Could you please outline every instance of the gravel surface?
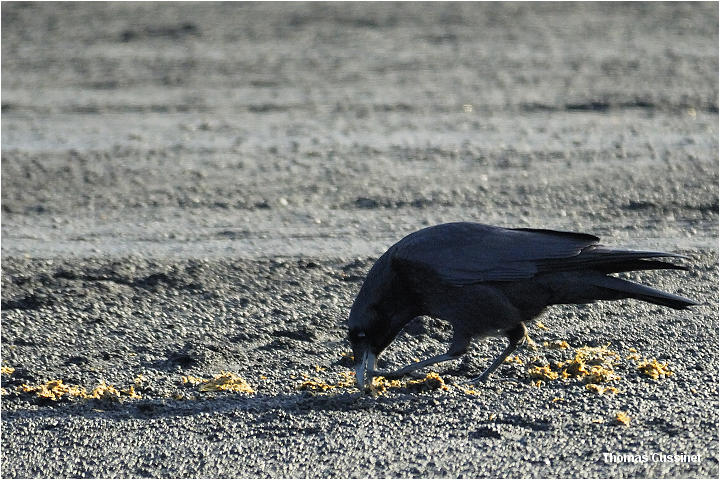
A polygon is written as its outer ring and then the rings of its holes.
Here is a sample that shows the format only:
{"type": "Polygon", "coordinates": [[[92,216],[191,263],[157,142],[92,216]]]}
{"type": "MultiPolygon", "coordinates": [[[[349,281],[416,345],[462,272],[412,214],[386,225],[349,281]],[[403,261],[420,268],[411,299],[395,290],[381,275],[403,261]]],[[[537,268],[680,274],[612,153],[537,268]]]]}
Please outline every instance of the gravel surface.
{"type": "MultiPolygon", "coordinates": [[[[308,4],[2,3],[2,366],[15,368],[2,374],[2,469],[4,477],[718,477],[718,16],[716,3],[550,4],[308,4]],[[702,305],[683,312],[632,301],[553,307],[529,332],[536,345],[520,349],[518,362],[504,364],[487,384],[468,389],[457,384],[479,373],[505,344],[497,339],[478,340],[464,360],[437,367],[447,389],[430,382],[399,387],[374,397],[343,386],[320,392],[297,388],[308,380],[337,385],[351,366],[343,321],[373,259],[405,234],[431,224],[460,220],[509,226],[575,230],[599,235],[607,245],[683,252],[692,271],[628,274],[632,278],[698,300],[702,305]],[[617,354],[615,393],[594,394],[580,380],[549,380],[537,387],[528,369],[574,358],[577,347],[605,346],[617,354]],[[58,379],[91,391],[99,385],[114,385],[121,393],[52,400],[21,390],[58,379]],[[191,377],[210,379],[227,370],[247,381],[255,392],[205,391],[191,377]],[[663,362],[674,374],[653,380],[636,367],[644,358],[663,362]],[[566,350],[548,346],[564,339],[566,350]]],[[[447,323],[423,317],[412,322],[380,360],[381,369],[443,351],[450,337],[447,323]]]]}

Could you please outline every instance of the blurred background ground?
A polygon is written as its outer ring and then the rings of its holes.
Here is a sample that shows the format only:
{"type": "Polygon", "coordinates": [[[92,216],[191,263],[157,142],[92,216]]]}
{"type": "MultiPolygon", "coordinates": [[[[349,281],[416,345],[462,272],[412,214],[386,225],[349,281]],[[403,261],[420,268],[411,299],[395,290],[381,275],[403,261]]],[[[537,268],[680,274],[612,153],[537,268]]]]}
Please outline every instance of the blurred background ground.
{"type": "MultiPolygon", "coordinates": [[[[12,384],[63,378],[88,386],[101,379],[124,385],[140,372],[153,380],[140,409],[134,402],[94,409],[83,403],[38,405],[22,395],[3,396],[2,466],[5,476],[564,476],[717,476],[718,7],[716,3],[429,4],[357,3],[4,3],[2,7],[2,361],[18,369],[12,384]],[[506,370],[523,381],[522,387],[499,383],[477,398],[458,394],[398,394],[367,403],[352,393],[332,399],[296,392],[290,376],[308,372],[315,363],[341,372],[345,315],[373,258],[405,234],[427,225],[460,219],[507,226],[576,230],[600,235],[608,244],[686,252],[696,267],[690,274],[650,274],[643,279],[706,302],[695,311],[679,313],[629,302],[555,310],[544,322],[554,328],[534,335],[567,339],[575,346],[608,341],[619,350],[635,347],[670,362],[679,373],[654,386],[633,377],[624,396],[590,398],[580,389],[562,393],[572,400],[563,408],[549,402],[560,392],[537,393],[520,370],[506,370]],[[268,377],[260,396],[175,401],[180,374],[211,375],[222,370],[237,371],[256,383],[268,377]],[[605,463],[599,451],[699,453],[699,463],[605,463]],[[618,410],[628,410],[637,421],[625,430],[591,423],[618,410]],[[56,444],[73,460],[53,458],[56,444]]],[[[398,363],[418,354],[412,348],[440,349],[444,333],[415,327],[421,341],[407,337],[387,358],[398,363]]],[[[466,367],[479,371],[499,345],[488,339],[466,367]]]]}

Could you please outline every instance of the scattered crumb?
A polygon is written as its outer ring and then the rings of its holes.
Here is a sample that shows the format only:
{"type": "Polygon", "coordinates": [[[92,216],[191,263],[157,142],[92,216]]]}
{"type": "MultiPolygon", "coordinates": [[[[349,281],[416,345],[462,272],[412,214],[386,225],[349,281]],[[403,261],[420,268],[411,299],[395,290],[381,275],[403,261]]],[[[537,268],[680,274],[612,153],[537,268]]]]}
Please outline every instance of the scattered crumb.
{"type": "Polygon", "coordinates": [[[621,411],[616,414],[615,420],[619,423],[624,425],[627,426],[630,424],[631,419],[627,414],[627,413],[621,411]]]}
{"type": "Polygon", "coordinates": [[[564,402],[566,400],[562,397],[555,397],[552,399],[552,403],[564,402]]]}
{"type": "Polygon", "coordinates": [[[604,423],[603,419],[593,419],[592,418],[591,423],[596,423],[601,424],[599,423],[604,423]]]}
{"type": "MultiPolygon", "coordinates": [[[[407,380],[388,379],[382,376],[374,377],[370,390],[373,395],[381,395],[392,389],[402,388],[414,391],[449,390],[449,386],[444,381],[437,373],[433,372],[427,374],[424,378],[407,380]]],[[[307,390],[315,392],[326,392],[334,389],[343,388],[355,388],[356,384],[354,376],[354,372],[340,372],[340,378],[338,382],[334,383],[328,383],[318,378],[309,378],[298,385],[295,389],[302,390],[307,390]]]]}
{"type": "Polygon", "coordinates": [[[491,421],[496,420],[494,419],[498,416],[494,413],[492,413],[488,415],[488,420],[491,421]]]}
{"type": "Polygon", "coordinates": [[[549,330],[542,322],[538,321],[537,323],[536,321],[536,326],[541,329],[544,330],[549,330]]]}
{"type": "Polygon", "coordinates": [[[9,394],[10,392],[10,391],[4,388],[0,388],[0,396],[4,396],[9,394]]]}
{"type": "Polygon", "coordinates": [[[570,346],[566,341],[562,340],[555,340],[551,342],[545,342],[544,341],[543,346],[550,349],[566,349],[570,347],[570,346]]]}
{"type": "Polygon", "coordinates": [[[637,368],[644,374],[656,380],[661,376],[668,376],[673,375],[673,372],[669,370],[666,363],[659,363],[654,357],[651,361],[646,359],[637,364],[637,368]]]}
{"type": "Polygon", "coordinates": [[[136,393],[133,386],[126,389],[119,390],[112,385],[107,384],[103,381],[89,393],[83,387],[76,385],[66,384],[61,380],[52,380],[44,384],[33,386],[25,384],[17,387],[17,391],[27,393],[32,393],[41,398],[56,401],[66,398],[96,399],[105,400],[120,401],[125,397],[131,399],[138,399],[142,397],[136,393]]]}
{"type": "Polygon", "coordinates": [[[316,372],[319,372],[327,370],[325,368],[320,366],[321,365],[315,365],[315,367],[314,367],[316,372]]]}
{"type": "Polygon", "coordinates": [[[423,379],[411,380],[407,381],[405,387],[409,388],[420,387],[424,390],[426,386],[428,390],[441,390],[448,391],[449,388],[442,377],[438,373],[434,372],[430,372],[423,379]]]}
{"type": "MultiPolygon", "coordinates": [[[[592,386],[588,386],[587,389],[601,394],[607,391],[617,393],[617,389],[613,387],[599,388],[596,384],[620,379],[615,373],[613,368],[620,359],[620,355],[604,346],[600,347],[593,347],[585,346],[575,349],[574,358],[545,365],[536,365],[529,368],[527,372],[531,378],[536,379],[533,385],[537,387],[543,385],[544,381],[552,381],[560,378],[564,380],[574,378],[592,386]]],[[[566,349],[571,346],[565,341],[556,340],[551,342],[544,342],[544,347],[556,349],[566,349]]]]}
{"type": "Polygon", "coordinates": [[[199,392],[209,392],[228,391],[251,394],[255,393],[251,386],[243,379],[237,375],[231,372],[221,371],[221,373],[213,377],[213,379],[206,379],[190,376],[183,376],[181,379],[182,383],[198,386],[199,392]]]}
{"type": "Polygon", "coordinates": [[[30,386],[26,384],[17,387],[18,391],[26,393],[34,393],[37,397],[57,401],[65,397],[75,397],[88,398],[88,396],[85,389],[76,385],[67,385],[62,382],[62,380],[52,380],[47,383],[35,386],[30,386]]]}
{"type": "Polygon", "coordinates": [[[207,380],[199,377],[191,376],[182,376],[180,381],[184,384],[197,385],[209,381],[207,380]]]}
{"type": "Polygon", "coordinates": [[[15,368],[7,366],[4,366],[0,367],[1,372],[0,373],[4,375],[12,375],[12,374],[15,370],[15,368]]]}
{"type": "Polygon", "coordinates": [[[535,380],[537,381],[533,382],[533,386],[538,387],[538,388],[543,386],[545,382],[542,380],[535,380]]]}
{"type": "Polygon", "coordinates": [[[120,399],[120,392],[113,386],[107,384],[103,381],[95,388],[90,396],[93,398],[104,400],[119,401],[120,399]]]}
{"type": "Polygon", "coordinates": [[[616,394],[620,392],[616,387],[610,386],[604,386],[592,383],[584,385],[586,389],[595,393],[602,395],[607,392],[611,393],[616,394]]]}
{"type": "Polygon", "coordinates": [[[520,359],[519,355],[512,355],[507,357],[504,361],[506,363],[515,363],[521,365],[525,363],[520,359]]]}
{"type": "Polygon", "coordinates": [[[138,374],[133,381],[135,385],[137,385],[145,383],[147,380],[145,376],[141,374],[138,374]]]}
{"type": "Polygon", "coordinates": [[[533,378],[538,378],[544,380],[556,380],[560,375],[556,372],[552,371],[550,365],[543,366],[535,366],[528,369],[528,374],[533,378]]]}
{"type": "Polygon", "coordinates": [[[472,388],[467,388],[463,387],[460,385],[455,384],[456,387],[466,394],[471,395],[479,395],[482,393],[472,388]]]}
{"type": "Polygon", "coordinates": [[[640,358],[639,354],[635,353],[634,353],[627,356],[626,359],[633,360],[637,362],[641,361],[640,360],[640,358]]]}
{"type": "Polygon", "coordinates": [[[142,397],[141,395],[136,392],[134,386],[130,386],[129,388],[123,389],[120,392],[128,397],[128,398],[133,399],[141,399],[142,397]]]}
{"type": "Polygon", "coordinates": [[[321,391],[325,391],[337,388],[343,388],[355,386],[354,376],[354,372],[340,372],[341,379],[336,383],[332,384],[326,383],[317,378],[306,380],[296,387],[299,390],[321,391]]]}
{"type": "Polygon", "coordinates": [[[628,348],[628,351],[632,353],[636,353],[638,352],[636,348],[632,347],[628,348]]]}
{"type": "Polygon", "coordinates": [[[404,381],[398,380],[389,380],[382,377],[377,377],[373,378],[373,383],[371,389],[372,393],[378,395],[382,394],[390,389],[397,388],[405,388],[412,391],[421,391],[442,390],[447,391],[449,388],[440,375],[434,372],[430,372],[423,378],[404,381]]]}
{"type": "Polygon", "coordinates": [[[577,378],[587,383],[600,383],[618,379],[620,378],[614,373],[614,366],[620,358],[618,353],[608,349],[607,345],[600,347],[592,347],[586,346],[576,349],[574,358],[564,362],[558,363],[557,367],[563,369],[562,378],[577,378]]]}

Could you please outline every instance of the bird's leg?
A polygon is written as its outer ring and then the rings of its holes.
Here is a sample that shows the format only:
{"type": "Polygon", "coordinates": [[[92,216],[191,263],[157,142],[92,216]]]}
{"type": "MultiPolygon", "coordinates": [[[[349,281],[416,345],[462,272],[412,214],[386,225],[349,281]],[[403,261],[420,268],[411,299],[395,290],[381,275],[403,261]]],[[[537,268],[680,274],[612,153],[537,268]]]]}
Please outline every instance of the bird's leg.
{"type": "Polygon", "coordinates": [[[424,360],[409,365],[393,372],[384,372],[374,371],[373,375],[378,376],[382,376],[386,378],[399,378],[421,368],[443,362],[457,359],[465,353],[470,343],[471,337],[455,331],[451,345],[447,353],[434,356],[424,360]]]}
{"type": "Polygon", "coordinates": [[[509,341],[509,345],[504,350],[481,375],[464,383],[473,383],[479,381],[486,381],[489,376],[502,364],[507,357],[515,351],[520,343],[525,339],[527,332],[524,323],[520,323],[515,327],[505,332],[509,341]]]}

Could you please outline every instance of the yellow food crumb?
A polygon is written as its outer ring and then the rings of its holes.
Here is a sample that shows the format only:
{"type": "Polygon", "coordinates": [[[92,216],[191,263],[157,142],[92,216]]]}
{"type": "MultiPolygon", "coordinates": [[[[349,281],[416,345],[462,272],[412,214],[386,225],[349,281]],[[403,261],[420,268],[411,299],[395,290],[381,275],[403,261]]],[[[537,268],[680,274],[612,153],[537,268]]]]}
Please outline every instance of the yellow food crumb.
{"type": "Polygon", "coordinates": [[[562,397],[554,397],[552,400],[553,403],[563,402],[566,400],[562,397]]]}
{"type": "Polygon", "coordinates": [[[470,388],[465,388],[459,385],[457,385],[455,386],[466,394],[471,395],[480,395],[480,392],[474,389],[470,388]]]}
{"type": "Polygon", "coordinates": [[[26,384],[17,387],[18,392],[33,393],[38,397],[56,401],[59,400],[65,396],[70,397],[79,397],[86,398],[88,397],[85,389],[76,385],[67,385],[62,382],[62,380],[53,380],[44,384],[35,386],[30,386],[26,384]]]}
{"type": "Polygon", "coordinates": [[[631,419],[627,414],[628,413],[622,411],[617,413],[615,418],[617,422],[623,424],[627,427],[630,423],[631,419]]]}
{"type": "Polygon", "coordinates": [[[639,354],[635,353],[634,353],[627,356],[626,359],[633,360],[637,362],[641,361],[640,360],[640,358],[639,354]]]}
{"type": "Polygon", "coordinates": [[[111,400],[116,401],[120,399],[120,392],[114,386],[106,384],[105,382],[101,382],[92,392],[91,396],[89,397],[104,400],[111,400]]]}
{"type": "Polygon", "coordinates": [[[133,399],[138,399],[142,398],[140,394],[139,394],[135,391],[134,386],[130,386],[129,388],[121,390],[121,393],[128,396],[128,398],[133,399]]]}
{"type": "Polygon", "coordinates": [[[7,366],[1,366],[0,368],[1,372],[0,373],[3,374],[12,375],[12,374],[15,370],[15,368],[7,366]]]}
{"type": "Polygon", "coordinates": [[[656,380],[661,376],[669,376],[673,374],[669,369],[665,363],[659,363],[654,357],[651,361],[646,359],[637,364],[637,368],[644,374],[656,380]]]}
{"type": "Polygon", "coordinates": [[[192,376],[182,376],[180,381],[184,384],[196,385],[207,382],[209,380],[198,377],[192,376]]]}
{"type": "Polygon", "coordinates": [[[254,391],[250,385],[243,379],[237,375],[231,372],[221,371],[220,374],[214,376],[213,379],[204,379],[199,377],[189,376],[183,376],[181,379],[182,383],[186,383],[198,387],[199,392],[207,392],[228,391],[252,394],[254,391]]]}
{"type": "Polygon", "coordinates": [[[541,329],[544,330],[549,330],[542,322],[538,321],[537,323],[536,321],[536,326],[541,329]]]}
{"type": "Polygon", "coordinates": [[[440,375],[434,372],[430,372],[423,378],[404,381],[398,380],[389,380],[383,377],[377,377],[373,378],[373,382],[371,388],[371,393],[378,395],[385,393],[388,390],[394,388],[405,388],[413,390],[436,390],[438,389],[446,391],[450,389],[440,375]]]}
{"type": "Polygon", "coordinates": [[[494,419],[498,416],[494,413],[492,413],[488,415],[488,420],[491,421],[496,420],[494,419]]]}
{"type": "Polygon", "coordinates": [[[538,388],[543,386],[545,382],[542,380],[537,380],[532,384],[536,387],[538,387],[538,388]]]}
{"type": "Polygon", "coordinates": [[[535,366],[529,369],[528,370],[528,374],[533,378],[538,378],[544,380],[556,380],[559,375],[557,372],[552,371],[550,365],[546,365],[544,366],[535,366]]]}
{"type": "Polygon", "coordinates": [[[321,391],[325,391],[337,388],[353,387],[355,383],[353,376],[353,372],[340,372],[341,379],[337,383],[331,384],[326,383],[317,378],[305,381],[296,387],[299,390],[321,391]]]}
{"type": "Polygon", "coordinates": [[[314,367],[316,372],[319,372],[327,370],[325,368],[320,366],[321,365],[315,365],[315,367],[314,367]]]}
{"type": "Polygon", "coordinates": [[[636,348],[632,347],[628,348],[628,351],[632,353],[636,353],[638,352],[636,348]]]}
{"type": "Polygon", "coordinates": [[[133,381],[135,385],[141,384],[147,381],[146,377],[144,375],[140,374],[138,374],[133,381]]]}
{"type": "Polygon", "coordinates": [[[603,386],[593,383],[589,383],[584,386],[588,390],[601,395],[607,392],[615,394],[619,393],[619,389],[615,387],[611,386],[603,386]]]}
{"type": "Polygon", "coordinates": [[[523,365],[523,362],[518,355],[511,356],[513,355],[509,356],[503,361],[506,363],[515,363],[521,365],[523,365]]]}
{"type": "MultiPolygon", "coordinates": [[[[435,371],[427,374],[424,378],[404,381],[395,379],[390,379],[380,376],[374,377],[371,385],[370,390],[373,395],[382,395],[391,389],[400,388],[405,388],[413,390],[449,390],[448,386],[440,376],[435,371]]],[[[317,392],[325,392],[339,388],[354,388],[356,384],[354,376],[354,372],[340,372],[341,379],[335,383],[328,383],[318,378],[309,378],[295,387],[299,390],[307,390],[317,392]]]]}
{"type": "Polygon", "coordinates": [[[380,376],[373,378],[370,390],[373,395],[380,395],[384,393],[391,388],[398,388],[402,386],[402,381],[394,379],[393,380],[387,379],[384,377],[380,376]]]}
{"type": "Polygon", "coordinates": [[[604,423],[603,419],[593,419],[592,418],[591,423],[604,423]]]}
{"type": "Polygon", "coordinates": [[[562,340],[555,340],[551,342],[544,342],[543,345],[544,347],[552,349],[565,349],[569,348],[569,344],[566,341],[562,340]]]}
{"type": "Polygon", "coordinates": [[[0,388],[0,396],[4,396],[9,394],[10,392],[10,391],[4,388],[0,388]]]}
{"type": "MultiPolygon", "coordinates": [[[[531,378],[540,379],[533,384],[537,386],[542,385],[541,381],[551,381],[560,378],[564,379],[575,378],[587,384],[595,384],[619,379],[614,370],[614,366],[620,358],[619,353],[609,350],[607,346],[599,347],[592,347],[587,346],[575,349],[575,356],[571,359],[542,366],[534,366],[528,369],[528,373],[531,378]]],[[[565,349],[570,347],[565,341],[555,341],[553,342],[544,342],[544,346],[552,348],[565,349]]],[[[596,392],[595,387],[587,387],[596,392]]]]}
{"type": "Polygon", "coordinates": [[[264,380],[265,380],[269,377],[262,375],[260,375],[260,378],[264,380]]]}
{"type": "Polygon", "coordinates": [[[138,399],[142,397],[136,393],[133,386],[120,391],[112,385],[107,384],[103,381],[89,393],[82,386],[74,385],[64,384],[62,380],[52,380],[47,383],[35,386],[30,386],[26,384],[17,387],[18,391],[26,393],[33,393],[38,397],[47,399],[57,401],[65,397],[75,397],[85,399],[94,399],[120,401],[123,395],[131,399],[138,399]]]}
{"type": "Polygon", "coordinates": [[[422,379],[412,380],[406,381],[406,387],[417,386],[426,386],[430,388],[428,389],[434,390],[438,389],[448,391],[449,389],[444,380],[438,373],[434,372],[430,372],[422,379]]]}
{"type": "Polygon", "coordinates": [[[618,353],[610,350],[606,346],[600,347],[592,347],[586,346],[577,349],[573,359],[557,364],[558,368],[564,369],[562,374],[563,378],[567,378],[572,377],[580,379],[587,383],[599,383],[618,379],[613,370],[614,365],[620,358],[618,353]]]}

